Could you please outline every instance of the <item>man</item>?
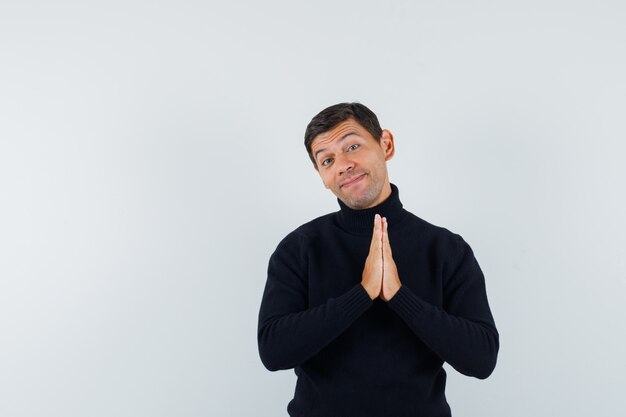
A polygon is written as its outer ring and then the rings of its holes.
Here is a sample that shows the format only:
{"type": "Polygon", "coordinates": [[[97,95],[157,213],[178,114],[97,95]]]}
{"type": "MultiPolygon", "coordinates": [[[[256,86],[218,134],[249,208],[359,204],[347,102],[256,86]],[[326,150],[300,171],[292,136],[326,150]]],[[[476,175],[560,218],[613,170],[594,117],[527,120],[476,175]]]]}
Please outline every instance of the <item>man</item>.
{"type": "Polygon", "coordinates": [[[324,184],[338,199],[340,210],[302,225],[282,240],[269,261],[267,281],[259,313],[258,339],[261,361],[271,371],[294,368],[298,378],[294,397],[287,407],[290,417],[430,417],[451,415],[444,393],[446,374],[442,366],[445,361],[464,375],[487,378],[495,367],[499,344],[499,337],[489,308],[483,275],[470,247],[460,236],[430,224],[405,210],[400,202],[398,188],[389,181],[386,164],[394,155],[394,138],[390,131],[382,130],[375,114],[361,103],[342,103],[327,108],[314,117],[306,129],[305,147],[324,184]]]}

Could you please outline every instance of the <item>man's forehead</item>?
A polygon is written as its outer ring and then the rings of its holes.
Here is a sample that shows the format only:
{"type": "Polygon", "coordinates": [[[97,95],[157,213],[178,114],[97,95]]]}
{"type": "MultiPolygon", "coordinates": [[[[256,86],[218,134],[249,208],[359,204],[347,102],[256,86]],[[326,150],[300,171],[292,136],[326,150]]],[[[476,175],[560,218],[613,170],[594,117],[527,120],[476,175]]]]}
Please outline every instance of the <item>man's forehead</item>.
{"type": "Polygon", "coordinates": [[[312,142],[311,146],[312,150],[328,144],[339,138],[343,137],[347,134],[351,132],[358,134],[362,134],[365,130],[360,124],[352,119],[347,120],[342,122],[330,130],[322,133],[315,137],[312,142]]]}

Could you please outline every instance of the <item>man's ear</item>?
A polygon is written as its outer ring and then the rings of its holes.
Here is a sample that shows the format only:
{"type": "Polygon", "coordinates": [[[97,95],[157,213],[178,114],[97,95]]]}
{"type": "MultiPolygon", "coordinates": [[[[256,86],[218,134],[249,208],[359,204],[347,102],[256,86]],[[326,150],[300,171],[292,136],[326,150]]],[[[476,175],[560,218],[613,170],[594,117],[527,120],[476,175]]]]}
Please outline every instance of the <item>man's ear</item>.
{"type": "Polygon", "coordinates": [[[384,153],[386,161],[392,159],[395,153],[394,138],[392,133],[388,129],[383,129],[381,136],[380,145],[384,153]]]}

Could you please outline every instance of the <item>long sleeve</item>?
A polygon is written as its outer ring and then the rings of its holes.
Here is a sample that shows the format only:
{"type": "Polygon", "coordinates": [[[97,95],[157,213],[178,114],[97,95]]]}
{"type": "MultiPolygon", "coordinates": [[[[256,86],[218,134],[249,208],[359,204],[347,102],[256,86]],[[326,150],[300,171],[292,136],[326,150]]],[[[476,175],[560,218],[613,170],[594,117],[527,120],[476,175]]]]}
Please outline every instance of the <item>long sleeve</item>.
{"type": "Polygon", "coordinates": [[[292,233],[281,242],[270,259],[268,269],[268,275],[259,313],[258,342],[260,357],[266,368],[273,371],[292,368],[301,364],[327,345],[341,334],[374,303],[360,283],[355,285],[342,295],[329,299],[323,304],[309,308],[307,265],[306,252],[306,237],[292,233]]]}
{"type": "Polygon", "coordinates": [[[388,304],[406,323],[413,332],[434,352],[458,371],[466,375],[483,379],[488,377],[495,367],[499,348],[499,337],[487,300],[484,277],[470,247],[459,237],[457,242],[460,249],[460,260],[452,272],[444,280],[443,308],[430,304],[422,299],[406,285],[402,286],[388,304]]]}

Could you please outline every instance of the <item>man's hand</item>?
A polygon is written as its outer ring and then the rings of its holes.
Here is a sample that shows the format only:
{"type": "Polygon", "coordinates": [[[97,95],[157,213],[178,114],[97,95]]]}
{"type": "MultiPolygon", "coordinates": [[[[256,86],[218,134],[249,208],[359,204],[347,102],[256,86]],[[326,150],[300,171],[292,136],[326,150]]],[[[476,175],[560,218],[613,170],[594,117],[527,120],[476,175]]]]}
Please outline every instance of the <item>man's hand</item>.
{"type": "Polygon", "coordinates": [[[393,297],[399,289],[401,285],[396,266],[393,258],[388,236],[388,225],[387,220],[376,213],[374,221],[374,226],[370,250],[364,266],[361,283],[372,300],[380,296],[385,302],[393,297]]]}
{"type": "Polygon", "coordinates": [[[376,298],[380,295],[383,281],[383,225],[381,216],[377,214],[375,215],[373,233],[369,253],[367,257],[362,275],[362,279],[361,283],[372,300],[376,298]]]}
{"type": "Polygon", "coordinates": [[[391,247],[389,242],[388,231],[388,224],[386,218],[382,218],[382,245],[383,267],[383,274],[382,287],[380,295],[384,301],[389,301],[396,293],[402,285],[399,278],[395,261],[393,260],[391,247]]]}

